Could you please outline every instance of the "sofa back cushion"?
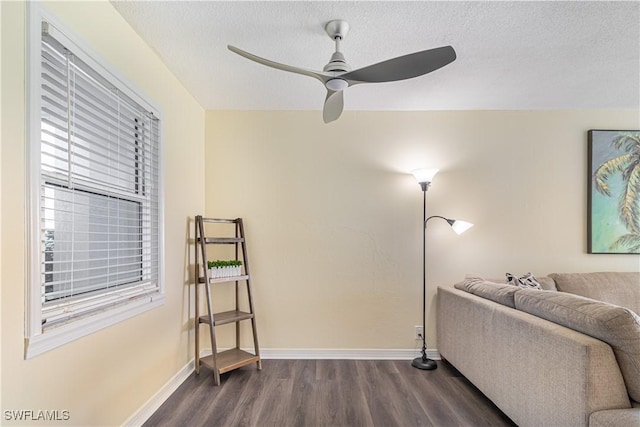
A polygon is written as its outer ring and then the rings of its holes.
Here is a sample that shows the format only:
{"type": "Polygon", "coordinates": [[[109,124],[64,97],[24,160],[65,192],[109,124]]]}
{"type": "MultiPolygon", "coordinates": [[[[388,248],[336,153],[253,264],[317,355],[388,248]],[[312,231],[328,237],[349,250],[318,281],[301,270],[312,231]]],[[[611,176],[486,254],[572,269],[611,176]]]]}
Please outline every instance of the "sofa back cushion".
{"type": "Polygon", "coordinates": [[[627,308],[567,293],[523,289],[516,293],[514,298],[516,309],[529,313],[594,337],[610,345],[613,350],[619,365],[630,397],[636,401],[640,401],[640,316],[627,308]]]}
{"type": "Polygon", "coordinates": [[[515,309],[514,296],[515,294],[520,288],[516,286],[488,281],[479,277],[471,276],[467,276],[464,280],[454,285],[456,289],[462,290],[478,296],[515,309]]]}
{"type": "Polygon", "coordinates": [[[553,273],[549,275],[555,282],[558,291],[571,293],[593,299],[606,302],[628,308],[632,310],[637,314],[640,313],[640,272],[599,272],[597,273],[562,273],[564,274],[553,273]]]}
{"type": "Polygon", "coordinates": [[[557,287],[556,287],[554,279],[548,276],[539,276],[541,277],[536,277],[536,279],[541,286],[543,290],[548,290],[557,291],[557,287]]]}

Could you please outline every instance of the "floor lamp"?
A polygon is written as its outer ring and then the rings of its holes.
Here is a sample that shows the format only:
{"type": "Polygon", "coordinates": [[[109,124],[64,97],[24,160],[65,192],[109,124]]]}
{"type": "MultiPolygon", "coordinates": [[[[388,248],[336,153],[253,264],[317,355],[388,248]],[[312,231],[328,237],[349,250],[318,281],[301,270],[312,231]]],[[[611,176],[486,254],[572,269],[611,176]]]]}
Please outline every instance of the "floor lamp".
{"type": "Polygon", "coordinates": [[[426,213],[426,193],[438,169],[418,169],[411,171],[420,185],[423,192],[423,225],[422,229],[423,241],[423,249],[422,264],[423,268],[422,285],[422,344],[421,357],[413,359],[412,364],[413,367],[424,370],[432,370],[437,368],[437,363],[433,360],[428,358],[426,352],[426,230],[427,222],[433,218],[437,218],[445,220],[457,234],[461,234],[474,225],[464,221],[450,219],[436,215],[427,218],[426,213]]]}

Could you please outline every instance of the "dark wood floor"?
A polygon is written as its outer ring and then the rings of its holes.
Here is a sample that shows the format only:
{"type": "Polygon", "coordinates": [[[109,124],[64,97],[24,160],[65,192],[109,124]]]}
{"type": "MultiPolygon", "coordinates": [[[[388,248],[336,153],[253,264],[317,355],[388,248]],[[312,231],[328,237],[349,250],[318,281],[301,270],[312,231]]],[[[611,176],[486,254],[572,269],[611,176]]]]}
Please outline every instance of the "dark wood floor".
{"type": "Polygon", "coordinates": [[[515,424],[451,366],[439,361],[437,370],[423,371],[411,367],[410,361],[322,360],[263,360],[263,370],[259,371],[252,365],[224,374],[220,386],[214,386],[211,372],[202,367],[200,375],[192,374],[143,426],[385,426],[514,426],[515,424]]]}

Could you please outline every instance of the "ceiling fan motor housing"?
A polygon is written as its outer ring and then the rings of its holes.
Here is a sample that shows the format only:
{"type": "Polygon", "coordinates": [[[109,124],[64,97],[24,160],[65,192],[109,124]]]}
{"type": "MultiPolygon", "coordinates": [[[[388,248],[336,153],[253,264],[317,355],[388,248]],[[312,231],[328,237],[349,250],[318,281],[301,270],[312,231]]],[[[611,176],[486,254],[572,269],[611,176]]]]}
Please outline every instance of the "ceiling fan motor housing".
{"type": "Polygon", "coordinates": [[[333,53],[329,63],[324,66],[323,71],[328,72],[346,72],[351,71],[351,67],[347,64],[343,54],[337,51],[333,53]]]}

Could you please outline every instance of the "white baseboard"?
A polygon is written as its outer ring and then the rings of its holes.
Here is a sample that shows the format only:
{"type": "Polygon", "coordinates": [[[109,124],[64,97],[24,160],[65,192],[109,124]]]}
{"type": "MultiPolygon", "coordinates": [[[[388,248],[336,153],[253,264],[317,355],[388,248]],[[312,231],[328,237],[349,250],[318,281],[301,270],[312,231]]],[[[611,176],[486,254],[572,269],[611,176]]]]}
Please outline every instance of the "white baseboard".
{"type": "MultiPolygon", "coordinates": [[[[262,359],[314,359],[325,360],[332,359],[355,360],[410,360],[420,356],[420,352],[412,349],[272,349],[263,349],[259,350],[262,359]]],[[[437,350],[427,350],[427,356],[432,359],[440,360],[440,356],[437,350]]],[[[250,353],[253,349],[247,349],[250,353]]]]}
{"type": "MultiPolygon", "coordinates": [[[[420,351],[412,349],[269,349],[261,348],[261,359],[309,359],[328,360],[332,359],[351,360],[410,360],[420,355],[420,351]]],[[[193,359],[182,368],[156,393],[137,411],[123,423],[123,426],[129,427],[142,426],[153,414],[189,376],[195,370],[193,359]]],[[[436,360],[441,360],[438,350],[427,350],[427,357],[436,360]]],[[[205,349],[200,352],[200,356],[204,357],[211,354],[211,349],[205,349]]],[[[249,348],[245,351],[253,352],[253,348],[249,348]]]]}
{"type": "Polygon", "coordinates": [[[163,385],[161,389],[157,392],[139,409],[123,423],[123,426],[128,427],[135,427],[140,426],[146,422],[153,414],[189,376],[195,369],[194,358],[182,368],[168,381],[163,385]]]}

